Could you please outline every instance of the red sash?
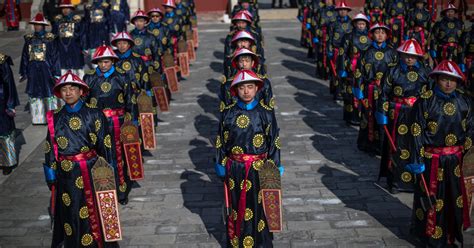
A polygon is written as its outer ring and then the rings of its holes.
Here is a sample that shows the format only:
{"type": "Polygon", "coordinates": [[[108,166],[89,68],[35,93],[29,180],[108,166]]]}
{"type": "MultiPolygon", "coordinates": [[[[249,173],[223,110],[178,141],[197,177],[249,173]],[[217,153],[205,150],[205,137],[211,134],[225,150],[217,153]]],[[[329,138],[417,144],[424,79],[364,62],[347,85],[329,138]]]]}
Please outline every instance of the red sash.
{"type": "Polygon", "coordinates": [[[84,184],[84,192],[86,199],[86,203],[88,211],[89,217],[89,222],[92,232],[94,239],[97,243],[98,247],[102,247],[102,239],[101,226],[92,188],[92,184],[89,173],[87,165],[87,160],[88,160],[98,156],[95,150],[91,150],[91,151],[75,155],[65,156],[60,156],[59,159],[61,161],[66,160],[80,163],[79,164],[84,184]]]}
{"type": "MultiPolygon", "coordinates": [[[[470,228],[470,224],[467,194],[464,179],[462,166],[462,156],[463,146],[452,146],[450,147],[425,147],[425,153],[428,153],[432,155],[431,165],[430,182],[428,186],[430,195],[436,196],[438,185],[437,177],[439,165],[440,156],[456,155],[458,158],[460,169],[460,178],[463,201],[463,223],[464,229],[470,228]]],[[[431,236],[435,233],[436,221],[436,210],[437,209],[433,208],[428,211],[426,229],[425,231],[426,235],[431,236]]]]}
{"type": "Polygon", "coordinates": [[[326,69],[327,66],[327,57],[326,59],[327,53],[326,49],[327,43],[326,39],[327,37],[327,26],[323,26],[322,29],[322,41],[323,47],[322,45],[323,53],[323,64],[326,69]]]}
{"type": "Polygon", "coordinates": [[[447,59],[448,55],[448,48],[457,48],[458,46],[458,44],[453,42],[448,42],[450,43],[447,43],[443,45],[442,46],[442,59],[447,59]]]}
{"type": "Polygon", "coordinates": [[[123,171],[123,162],[121,145],[120,136],[120,124],[119,117],[124,115],[126,110],[122,109],[107,109],[102,111],[107,118],[112,118],[114,133],[114,138],[116,153],[117,164],[119,180],[120,185],[124,185],[125,179],[123,171]]]}
{"type": "Polygon", "coordinates": [[[391,22],[390,20],[392,26],[392,30],[393,30],[393,26],[394,22],[396,19],[400,20],[401,25],[400,30],[401,37],[400,38],[400,44],[403,44],[404,40],[404,33],[405,35],[404,31],[405,21],[404,17],[399,15],[399,16],[391,18],[391,22]]]}
{"type": "MultiPolygon", "coordinates": [[[[246,183],[251,166],[254,161],[265,159],[268,155],[266,153],[258,155],[242,154],[232,154],[226,164],[227,176],[230,172],[230,168],[232,161],[234,161],[245,164],[245,177],[242,190],[241,189],[239,200],[237,215],[237,219],[238,220],[234,221],[232,214],[228,216],[228,234],[231,240],[236,237],[240,237],[241,231],[241,225],[244,217],[246,206],[246,199],[247,183],[246,183]]],[[[230,192],[228,192],[229,198],[229,206],[232,201],[230,196],[230,192]]]]}

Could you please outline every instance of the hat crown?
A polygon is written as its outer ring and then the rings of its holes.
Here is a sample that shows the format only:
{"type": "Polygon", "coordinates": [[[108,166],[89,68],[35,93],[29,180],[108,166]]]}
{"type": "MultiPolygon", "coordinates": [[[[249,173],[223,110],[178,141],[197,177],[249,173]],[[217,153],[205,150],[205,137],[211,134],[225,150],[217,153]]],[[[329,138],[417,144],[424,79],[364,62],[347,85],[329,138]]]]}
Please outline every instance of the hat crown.
{"type": "Polygon", "coordinates": [[[165,3],[164,1],[163,6],[167,6],[175,8],[176,7],[175,2],[174,0],[165,0],[165,3]]]}
{"type": "Polygon", "coordinates": [[[458,65],[454,62],[450,60],[444,60],[438,64],[433,70],[430,74],[431,76],[433,75],[437,75],[442,74],[454,77],[459,79],[463,81],[465,81],[465,77],[458,65]]]}
{"type": "Polygon", "coordinates": [[[347,4],[345,0],[341,0],[341,2],[340,0],[336,6],[336,8],[348,8],[350,9],[349,5],[347,4]]]}
{"type": "Polygon", "coordinates": [[[99,46],[94,53],[92,59],[94,61],[96,61],[102,58],[107,58],[118,59],[117,55],[115,53],[111,47],[104,44],[104,45],[99,46]]]}
{"type": "Polygon", "coordinates": [[[401,53],[409,54],[419,56],[423,56],[424,54],[423,50],[418,41],[412,38],[412,39],[407,40],[399,47],[398,47],[397,51],[401,53]]]}
{"type": "Polygon", "coordinates": [[[249,39],[253,41],[255,41],[255,40],[252,34],[251,34],[247,31],[244,30],[237,32],[234,36],[232,40],[232,42],[236,41],[240,39],[249,39]]]}
{"type": "Polygon", "coordinates": [[[69,70],[57,80],[53,90],[56,97],[61,98],[60,89],[63,86],[68,84],[72,84],[80,86],[84,91],[83,92],[83,96],[87,94],[89,90],[89,86],[78,76],[75,74],[70,70],[69,70]]]}
{"type": "Polygon", "coordinates": [[[256,73],[251,70],[241,70],[237,72],[231,85],[231,87],[232,87],[238,84],[246,82],[262,82],[262,81],[258,76],[256,73]]]}
{"type": "Polygon", "coordinates": [[[115,45],[114,43],[120,40],[126,40],[132,42],[130,43],[134,43],[134,42],[131,36],[128,32],[119,32],[113,36],[111,41],[112,45],[116,46],[115,45]]]}
{"type": "Polygon", "coordinates": [[[250,22],[252,21],[252,17],[250,13],[248,11],[244,10],[245,11],[240,11],[235,14],[232,19],[232,20],[236,21],[234,20],[242,20],[250,22]]]}
{"type": "Polygon", "coordinates": [[[154,12],[156,12],[162,14],[163,14],[162,10],[160,8],[156,7],[154,8],[153,8],[148,11],[148,15],[149,15],[154,12]]]}
{"type": "Polygon", "coordinates": [[[365,14],[361,13],[357,13],[359,14],[355,15],[353,19],[351,20],[355,21],[359,20],[363,20],[367,22],[370,22],[368,18],[365,14]]]}

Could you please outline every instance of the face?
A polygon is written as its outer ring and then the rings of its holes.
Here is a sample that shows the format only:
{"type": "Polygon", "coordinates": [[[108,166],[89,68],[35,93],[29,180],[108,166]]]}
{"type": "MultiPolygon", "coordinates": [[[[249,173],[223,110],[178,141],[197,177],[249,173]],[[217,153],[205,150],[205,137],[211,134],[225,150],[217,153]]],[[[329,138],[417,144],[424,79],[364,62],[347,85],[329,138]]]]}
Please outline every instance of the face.
{"type": "Polygon", "coordinates": [[[250,5],[251,4],[247,2],[243,2],[242,4],[241,2],[241,6],[245,9],[248,9],[250,5]]]}
{"type": "Polygon", "coordinates": [[[249,40],[245,39],[241,39],[237,41],[237,47],[240,48],[245,48],[249,49],[250,47],[251,42],[249,40]]]}
{"type": "Polygon", "coordinates": [[[402,53],[402,58],[405,63],[409,66],[413,66],[415,65],[417,61],[417,57],[413,55],[403,54],[402,53]]]}
{"type": "Polygon", "coordinates": [[[365,21],[359,20],[361,21],[357,21],[356,24],[357,29],[363,31],[361,30],[365,30],[367,26],[367,23],[365,21]]]}
{"type": "Polygon", "coordinates": [[[457,86],[457,81],[455,77],[444,75],[439,75],[437,79],[437,84],[442,91],[447,94],[449,94],[455,91],[457,86]]]}
{"type": "Polygon", "coordinates": [[[418,2],[417,4],[416,2],[416,6],[419,10],[420,9],[424,8],[424,3],[420,2],[418,2]]]}
{"type": "Polygon", "coordinates": [[[236,25],[239,30],[243,30],[246,29],[247,25],[247,23],[248,22],[244,21],[238,20],[240,21],[236,21],[236,25]]]}
{"type": "Polygon", "coordinates": [[[61,98],[69,105],[73,105],[77,103],[83,93],[82,87],[81,89],[80,87],[73,85],[69,84],[64,86],[60,89],[61,98]]]}
{"type": "Polygon", "coordinates": [[[116,46],[120,52],[120,53],[124,53],[128,51],[129,50],[131,46],[129,42],[124,40],[121,40],[117,42],[116,46]]]}
{"type": "Polygon", "coordinates": [[[34,31],[36,32],[40,32],[44,30],[44,26],[43,25],[35,24],[34,25],[34,31]]]}
{"type": "Polygon", "coordinates": [[[381,28],[377,29],[376,29],[373,34],[374,34],[375,41],[378,43],[382,43],[386,41],[387,37],[387,33],[385,29],[379,29],[381,28]]]}
{"type": "Polygon", "coordinates": [[[72,11],[72,9],[70,8],[61,8],[61,11],[64,16],[65,16],[69,15],[72,11]]]}
{"type": "Polygon", "coordinates": [[[241,101],[242,101],[247,104],[253,101],[255,97],[258,90],[258,88],[256,84],[254,83],[243,83],[239,85],[238,84],[237,89],[238,95],[241,101]]]}
{"type": "Polygon", "coordinates": [[[179,4],[183,1],[180,0],[175,0],[175,4],[179,4]]]}
{"type": "Polygon", "coordinates": [[[136,20],[135,18],[134,24],[136,28],[140,30],[144,29],[144,28],[146,24],[146,20],[143,18],[137,18],[136,20]]]}
{"type": "Polygon", "coordinates": [[[165,7],[165,11],[168,13],[172,12],[173,10],[173,8],[169,7],[165,7]]]}
{"type": "Polygon", "coordinates": [[[239,69],[251,70],[254,65],[254,62],[251,56],[239,56],[238,61],[238,63],[239,69]]]}
{"type": "Polygon", "coordinates": [[[450,18],[454,18],[455,16],[455,12],[456,14],[455,10],[449,10],[445,12],[447,17],[450,18]]]}
{"type": "Polygon", "coordinates": [[[339,15],[343,17],[347,16],[348,14],[348,10],[344,9],[342,9],[338,11],[339,15]]]}
{"type": "Polygon", "coordinates": [[[102,59],[97,62],[98,66],[101,71],[102,72],[106,72],[110,70],[113,64],[112,60],[110,59],[102,59]]]}
{"type": "Polygon", "coordinates": [[[156,23],[160,22],[162,18],[161,14],[157,13],[158,12],[153,12],[151,15],[151,21],[155,23],[156,23]]]}

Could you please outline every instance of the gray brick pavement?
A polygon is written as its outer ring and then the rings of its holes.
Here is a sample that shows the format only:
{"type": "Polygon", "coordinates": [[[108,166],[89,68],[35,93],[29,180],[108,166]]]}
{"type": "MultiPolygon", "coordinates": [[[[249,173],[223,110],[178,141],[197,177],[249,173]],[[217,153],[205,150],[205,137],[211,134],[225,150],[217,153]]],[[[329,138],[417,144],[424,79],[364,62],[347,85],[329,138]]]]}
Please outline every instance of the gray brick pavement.
{"type": "MultiPolygon", "coordinates": [[[[378,159],[358,152],[355,145],[357,130],[343,124],[341,107],[331,101],[327,83],[312,78],[314,67],[305,57],[305,51],[299,47],[299,23],[289,21],[281,23],[263,23],[267,61],[277,101],[277,112],[283,145],[282,160],[286,170],[283,180],[284,190],[284,232],[275,235],[275,247],[414,247],[408,240],[411,194],[392,196],[372,184],[378,173],[378,159]]],[[[171,112],[161,114],[157,132],[158,149],[145,159],[146,179],[131,193],[129,205],[120,208],[124,239],[120,244],[124,247],[219,247],[224,244],[225,232],[220,216],[222,190],[220,181],[213,172],[213,149],[208,140],[216,134],[218,100],[216,94],[219,86],[223,49],[222,38],[226,35],[227,25],[201,25],[201,46],[198,51],[198,61],[191,68],[191,76],[181,84],[181,92],[172,96],[171,112]]],[[[43,181],[41,165],[43,158],[41,145],[25,161],[0,187],[0,247],[36,247],[49,245],[51,236],[47,211],[49,192],[43,181]]],[[[18,36],[12,35],[5,39],[0,39],[0,52],[11,48],[17,62],[19,57],[18,36]]],[[[474,231],[466,231],[466,238],[469,248],[474,244],[474,231]]]]}

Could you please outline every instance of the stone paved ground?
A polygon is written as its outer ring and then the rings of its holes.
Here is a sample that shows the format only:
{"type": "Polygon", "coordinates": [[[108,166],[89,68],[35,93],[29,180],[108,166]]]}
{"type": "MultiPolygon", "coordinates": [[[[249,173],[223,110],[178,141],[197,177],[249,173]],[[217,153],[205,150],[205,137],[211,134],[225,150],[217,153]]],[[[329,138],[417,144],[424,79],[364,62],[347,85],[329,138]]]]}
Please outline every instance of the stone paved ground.
{"type": "MultiPolygon", "coordinates": [[[[285,231],[275,235],[275,247],[414,247],[408,240],[411,198],[410,194],[401,194],[394,197],[373,185],[378,172],[378,160],[357,151],[355,144],[357,130],[346,126],[341,120],[341,107],[331,101],[327,83],[314,79],[312,75],[314,66],[306,58],[304,49],[299,48],[299,33],[298,22],[263,22],[267,64],[277,101],[277,117],[279,121],[283,146],[282,160],[287,170],[283,178],[285,231]]],[[[218,24],[201,25],[201,46],[198,51],[198,61],[192,65],[192,75],[182,83],[180,93],[173,95],[172,111],[159,115],[160,121],[157,134],[158,149],[146,158],[146,179],[131,192],[130,204],[120,208],[124,239],[120,244],[124,247],[219,247],[224,243],[225,235],[221,217],[222,184],[213,171],[213,149],[209,141],[216,134],[218,101],[216,95],[220,82],[223,42],[228,25],[218,24]]],[[[47,212],[49,192],[43,181],[42,165],[43,157],[40,145],[0,187],[0,247],[36,247],[49,245],[51,234],[47,212]]],[[[16,37],[5,39],[2,32],[0,51],[12,54],[18,64],[20,38],[16,37]]],[[[465,233],[468,248],[474,245],[474,234],[472,230],[465,233]]],[[[28,126],[28,113],[20,113],[21,129],[28,126]]],[[[44,137],[45,127],[35,127],[35,134],[44,137]]]]}

